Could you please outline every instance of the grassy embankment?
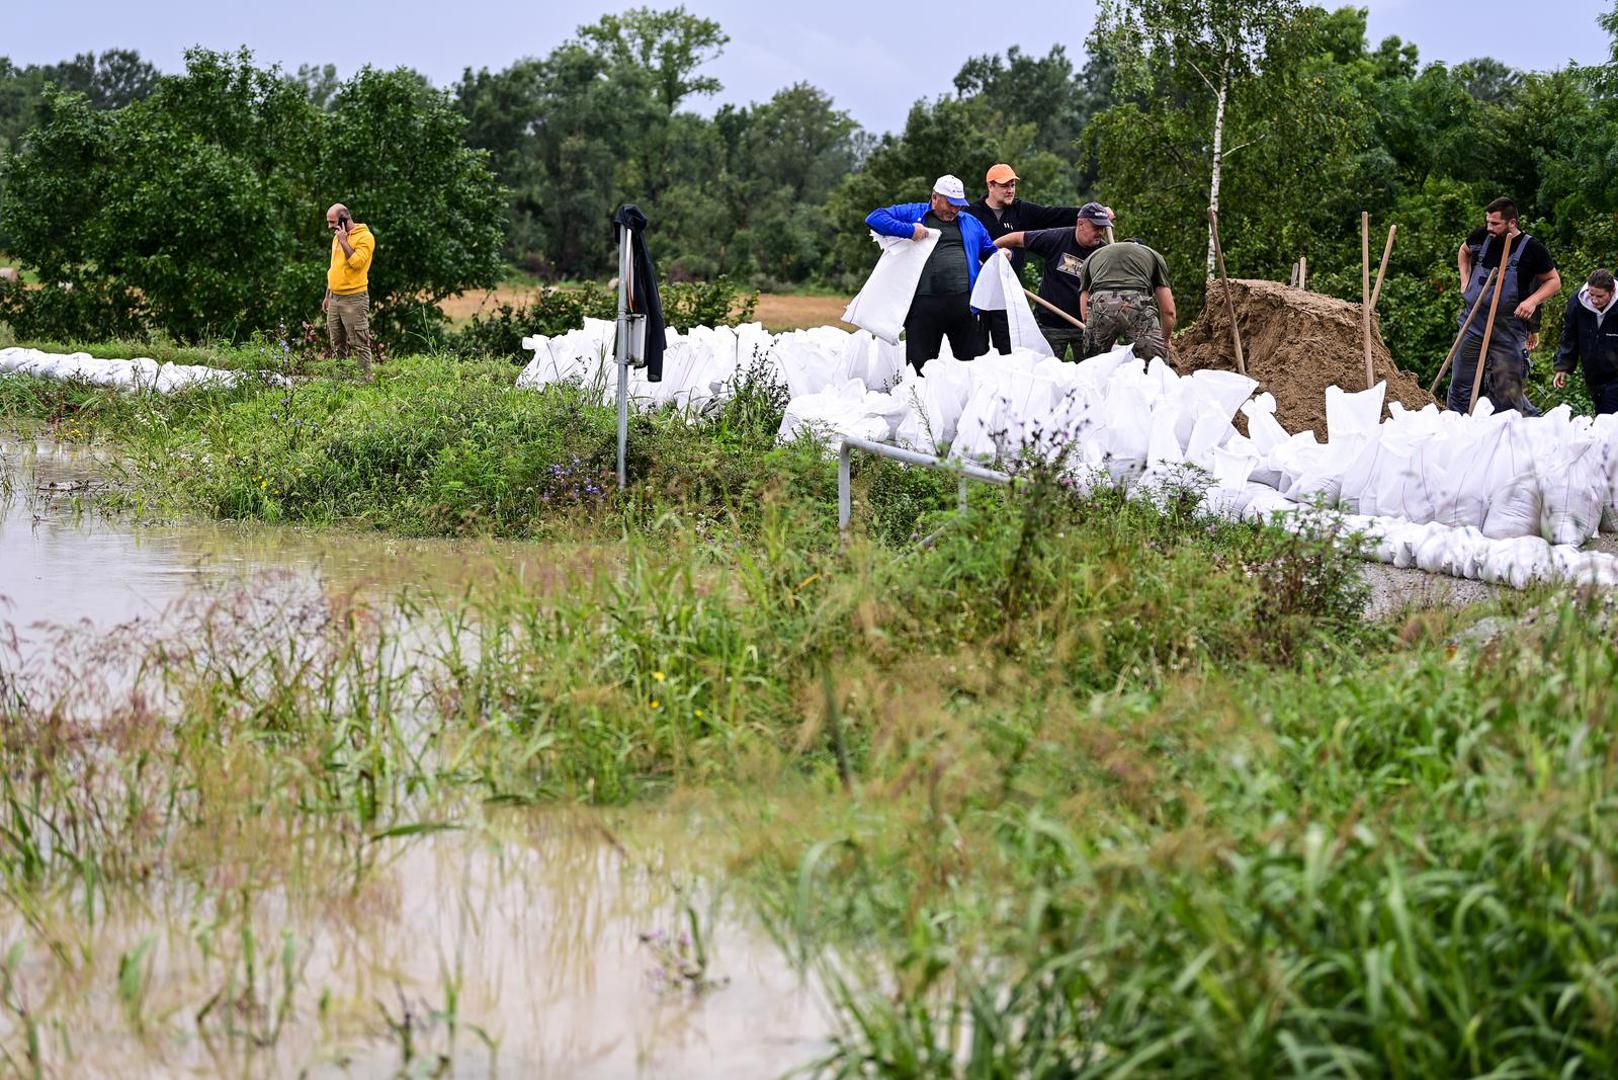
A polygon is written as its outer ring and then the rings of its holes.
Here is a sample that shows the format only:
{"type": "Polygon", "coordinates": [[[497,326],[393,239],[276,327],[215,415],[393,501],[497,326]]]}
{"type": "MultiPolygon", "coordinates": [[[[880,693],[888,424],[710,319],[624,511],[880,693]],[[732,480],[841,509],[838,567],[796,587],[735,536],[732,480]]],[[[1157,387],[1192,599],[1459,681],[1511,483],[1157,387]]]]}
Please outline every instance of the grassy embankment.
{"type": "MultiPolygon", "coordinates": [[[[793,954],[837,982],[844,1033],[824,1067],[829,1074],[898,1076],[1607,1074],[1618,1067],[1618,911],[1610,839],[1618,822],[1617,667],[1606,610],[1594,602],[1534,593],[1502,600],[1508,614],[1538,609],[1535,621],[1492,645],[1448,643],[1470,615],[1436,612],[1368,626],[1352,560],[1326,543],[1203,521],[1103,494],[1084,499],[1035,474],[1019,494],[977,491],[971,514],[924,548],[909,541],[942,521],[954,493],[948,479],[870,463],[860,470],[860,534],[845,546],[835,538],[833,470],[811,446],[773,447],[779,400],[756,386],[725,415],[690,426],[667,416],[635,420],[632,493],[608,494],[613,419],[574,388],[515,393],[510,368],[409,358],[370,387],[324,381],[149,399],[16,379],[0,382],[0,424],[107,443],[131,464],[119,500],[143,510],[435,533],[486,532],[602,543],[600,558],[537,591],[503,580],[426,612],[452,632],[407,671],[386,664],[385,623],[333,617],[295,651],[243,631],[152,646],[139,697],[43,698],[19,685],[5,690],[4,887],[20,910],[110,912],[171,895],[232,911],[364,873],[373,839],[564,802],[628,803],[707,793],[728,866],[793,954]]],[[[5,982],[11,1062],[61,1061],[63,1036],[5,982]]],[[[167,1039],[232,1021],[194,1001],[154,1022],[131,992],[127,1022],[167,1039]]],[[[48,960],[64,987],[92,963],[60,941],[48,960]]],[[[294,979],[286,1010],[307,1013],[294,979]]]]}

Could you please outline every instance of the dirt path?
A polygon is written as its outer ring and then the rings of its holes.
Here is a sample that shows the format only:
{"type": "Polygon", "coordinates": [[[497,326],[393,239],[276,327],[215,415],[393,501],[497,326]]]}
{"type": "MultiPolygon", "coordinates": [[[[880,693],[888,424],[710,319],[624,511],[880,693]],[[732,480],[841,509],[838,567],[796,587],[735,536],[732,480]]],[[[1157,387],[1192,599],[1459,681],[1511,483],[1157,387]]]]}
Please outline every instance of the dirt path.
{"type": "MultiPolygon", "coordinates": [[[[762,294],[754,316],[768,330],[775,332],[824,325],[843,325],[838,320],[848,302],[847,298],[838,296],[762,294]]],[[[502,285],[493,290],[463,293],[443,301],[439,306],[454,322],[463,322],[480,313],[490,313],[503,304],[519,305],[531,301],[535,293],[535,286],[502,285]]]]}

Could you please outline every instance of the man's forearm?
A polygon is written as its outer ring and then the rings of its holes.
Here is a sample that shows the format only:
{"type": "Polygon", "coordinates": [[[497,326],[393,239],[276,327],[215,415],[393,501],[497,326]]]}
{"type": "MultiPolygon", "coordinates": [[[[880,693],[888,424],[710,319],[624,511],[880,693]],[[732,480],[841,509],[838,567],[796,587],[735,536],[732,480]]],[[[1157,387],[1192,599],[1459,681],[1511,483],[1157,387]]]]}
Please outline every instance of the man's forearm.
{"type": "Polygon", "coordinates": [[[346,256],[351,258],[354,253],[354,249],[345,236],[338,235],[337,239],[346,256]]]}
{"type": "Polygon", "coordinates": [[[1559,290],[1561,282],[1558,271],[1552,271],[1543,278],[1540,285],[1536,289],[1528,298],[1528,302],[1538,306],[1559,290]]]}

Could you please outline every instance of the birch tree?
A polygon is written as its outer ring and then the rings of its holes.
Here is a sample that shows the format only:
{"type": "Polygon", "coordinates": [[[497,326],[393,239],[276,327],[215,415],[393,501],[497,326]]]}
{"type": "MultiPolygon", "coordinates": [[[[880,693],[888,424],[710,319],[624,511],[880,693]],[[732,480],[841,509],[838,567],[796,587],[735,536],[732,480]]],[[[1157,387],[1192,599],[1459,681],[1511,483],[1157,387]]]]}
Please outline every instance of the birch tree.
{"type": "MultiPolygon", "coordinates": [[[[1150,88],[1157,74],[1189,69],[1212,96],[1214,108],[1209,148],[1209,207],[1217,212],[1224,169],[1229,158],[1251,143],[1227,148],[1224,144],[1232,93],[1242,82],[1259,74],[1269,37],[1302,11],[1300,0],[1102,0],[1096,30],[1116,58],[1120,96],[1150,88]]],[[[1214,245],[1209,228],[1205,273],[1210,280],[1214,273],[1214,245]]]]}

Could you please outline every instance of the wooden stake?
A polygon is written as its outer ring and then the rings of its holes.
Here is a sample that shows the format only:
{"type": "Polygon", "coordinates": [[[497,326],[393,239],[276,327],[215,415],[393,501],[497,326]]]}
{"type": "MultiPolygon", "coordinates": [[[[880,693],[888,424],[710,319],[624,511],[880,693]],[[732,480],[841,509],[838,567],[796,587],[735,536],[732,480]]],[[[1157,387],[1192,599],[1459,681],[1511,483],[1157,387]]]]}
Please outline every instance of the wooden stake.
{"type": "Polygon", "coordinates": [[[1371,294],[1370,306],[1374,315],[1377,306],[1381,289],[1394,242],[1397,226],[1392,224],[1389,229],[1385,247],[1371,294]]]}
{"type": "Polygon", "coordinates": [[[1432,396],[1436,397],[1437,389],[1450,366],[1463,338],[1481,306],[1483,295],[1490,288],[1498,269],[1491,271],[1465,320],[1437,374],[1429,392],[1432,396]]]}
{"type": "Polygon", "coordinates": [[[1207,211],[1214,246],[1217,264],[1223,286],[1224,297],[1230,321],[1237,369],[1242,376],[1247,375],[1244,357],[1235,310],[1218,231],[1218,215],[1216,210],[1211,207],[1207,211]]]}
{"type": "Polygon", "coordinates": [[[1081,321],[1033,292],[1025,288],[1024,293],[1030,300],[1052,312],[1081,330],[1085,329],[1085,324],[1081,321]]]}
{"type": "Polygon", "coordinates": [[[1374,386],[1374,371],[1372,357],[1370,322],[1370,300],[1371,288],[1369,258],[1369,213],[1362,210],[1362,337],[1367,390],[1374,386]]]}
{"type": "Polygon", "coordinates": [[[1478,357],[1477,366],[1471,398],[1468,409],[1469,414],[1474,411],[1480,394],[1498,304],[1509,263],[1512,240],[1508,233],[1499,265],[1495,285],[1478,357]]]}
{"type": "Polygon", "coordinates": [[[1300,256],[1299,265],[1299,288],[1302,290],[1307,290],[1307,260],[1306,256],[1300,256]]]}

